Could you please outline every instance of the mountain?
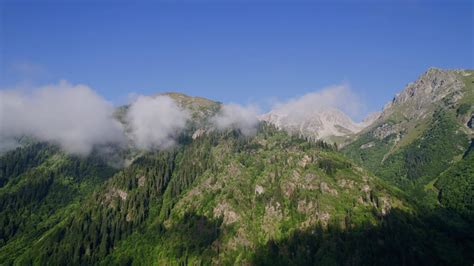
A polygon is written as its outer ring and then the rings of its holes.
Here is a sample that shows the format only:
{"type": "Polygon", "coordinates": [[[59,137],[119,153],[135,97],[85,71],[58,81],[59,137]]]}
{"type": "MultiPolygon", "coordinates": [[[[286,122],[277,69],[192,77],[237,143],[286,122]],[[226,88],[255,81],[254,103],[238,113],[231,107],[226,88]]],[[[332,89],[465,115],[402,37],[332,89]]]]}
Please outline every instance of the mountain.
{"type": "Polygon", "coordinates": [[[412,189],[414,195],[431,195],[432,202],[436,202],[436,190],[433,185],[444,171],[460,160],[470,147],[474,134],[471,121],[474,109],[474,70],[444,70],[432,68],[420,76],[415,82],[411,83],[389,103],[384,108],[381,114],[373,124],[357,134],[354,141],[350,144],[344,147],[343,152],[352,160],[366,167],[380,177],[406,189],[412,189]],[[435,189],[430,193],[425,193],[428,187],[435,189]]]}
{"type": "Polygon", "coordinates": [[[171,98],[181,107],[190,111],[191,111],[192,115],[193,121],[205,119],[210,117],[216,113],[221,107],[221,103],[207,99],[206,98],[189,96],[181,93],[171,92],[163,93],[158,95],[167,96],[171,98]]]}
{"type": "MultiPolygon", "coordinates": [[[[212,117],[224,107],[218,102],[176,93],[167,93],[180,107],[186,109],[192,117],[181,134],[175,137],[175,145],[166,148],[142,149],[133,146],[97,148],[88,157],[66,154],[57,145],[32,140],[0,156],[0,265],[162,265],[186,264],[249,265],[470,265],[474,260],[473,203],[472,147],[468,142],[471,132],[473,71],[429,70],[437,72],[422,82],[437,92],[446,92],[446,96],[431,102],[411,99],[395,101],[380,114],[374,114],[366,122],[369,126],[354,124],[341,112],[334,110],[316,114],[324,126],[324,132],[342,132],[338,125],[342,126],[357,138],[340,151],[335,145],[290,133],[262,120],[252,134],[246,134],[237,128],[218,129],[211,124],[212,117]],[[129,160],[120,166],[110,164],[111,155],[129,160]],[[420,103],[419,115],[404,111],[415,102],[420,103]]],[[[125,123],[130,106],[117,108],[115,118],[125,123]]],[[[421,85],[413,93],[413,98],[430,96],[421,85]]]]}
{"type": "MultiPolygon", "coordinates": [[[[254,138],[248,139],[234,132],[209,134],[199,137],[191,143],[169,151],[149,153],[135,160],[133,164],[111,176],[107,181],[84,201],[81,207],[70,207],[71,213],[36,239],[26,252],[15,258],[15,262],[62,262],[71,257],[74,263],[94,263],[104,260],[113,263],[123,260],[135,260],[147,264],[154,260],[171,263],[181,259],[198,262],[215,261],[249,261],[253,259],[245,250],[264,244],[270,239],[288,234],[287,228],[304,229],[320,224],[324,228],[333,221],[343,221],[348,211],[338,205],[354,204],[359,207],[350,212],[352,221],[346,219],[345,226],[356,226],[359,220],[378,220],[377,214],[383,215],[394,207],[403,207],[403,203],[373,177],[361,170],[356,169],[328,146],[308,143],[288,136],[271,128],[262,127],[254,138]],[[139,255],[149,249],[158,251],[144,256],[139,255]],[[140,247],[136,253],[130,253],[130,247],[140,247]]],[[[6,187],[11,185],[7,180],[6,187]]]]}
{"type": "MultiPolygon", "coordinates": [[[[200,97],[189,96],[182,93],[172,92],[166,92],[157,94],[150,96],[153,98],[161,96],[169,97],[175,101],[177,105],[186,110],[190,112],[192,116],[191,122],[196,123],[204,123],[206,119],[207,119],[217,113],[217,112],[221,107],[222,103],[208,99],[200,97]]],[[[125,117],[129,109],[129,105],[125,105],[117,108],[115,115],[116,117],[121,123],[126,124],[125,117]]]]}
{"type": "Polygon", "coordinates": [[[344,264],[351,261],[356,264],[400,264],[406,261],[413,263],[424,260],[428,263],[440,262],[461,262],[470,257],[465,245],[469,239],[456,237],[469,229],[462,219],[450,232],[459,232],[453,236],[436,230],[426,235],[422,229],[434,221],[441,224],[437,218],[416,215],[416,207],[405,197],[404,193],[348,161],[330,145],[320,142],[313,143],[291,136],[268,125],[261,125],[255,137],[246,137],[235,131],[209,133],[169,150],[147,152],[121,170],[103,171],[96,167],[97,163],[72,158],[47,145],[20,148],[2,157],[6,169],[2,189],[2,245],[0,249],[0,261],[4,264],[171,264],[268,264],[272,263],[293,264],[344,264]],[[444,246],[455,247],[454,251],[433,253],[431,248],[444,246]],[[93,180],[94,173],[108,177],[93,180]],[[417,247],[417,253],[412,253],[411,247],[417,247]],[[430,243],[432,236],[439,240],[430,243]],[[21,158],[26,155],[33,160],[21,158]]]}
{"type": "Polygon", "coordinates": [[[456,105],[464,96],[468,98],[471,92],[466,90],[469,88],[463,80],[463,78],[472,76],[472,71],[454,70],[454,71],[435,68],[431,68],[422,75],[414,82],[407,85],[405,89],[394,97],[394,99],[385,106],[381,116],[382,119],[387,119],[394,116],[401,116],[407,120],[418,120],[423,119],[432,114],[434,110],[442,104],[447,107],[456,105]]]}
{"type": "Polygon", "coordinates": [[[261,116],[260,119],[274,125],[279,129],[285,130],[292,134],[303,136],[310,139],[321,139],[331,141],[338,139],[345,139],[361,130],[373,121],[373,116],[361,123],[356,123],[349,117],[338,109],[330,108],[331,109],[319,110],[315,110],[311,113],[299,114],[296,116],[293,114],[285,113],[285,110],[274,110],[261,116]]]}

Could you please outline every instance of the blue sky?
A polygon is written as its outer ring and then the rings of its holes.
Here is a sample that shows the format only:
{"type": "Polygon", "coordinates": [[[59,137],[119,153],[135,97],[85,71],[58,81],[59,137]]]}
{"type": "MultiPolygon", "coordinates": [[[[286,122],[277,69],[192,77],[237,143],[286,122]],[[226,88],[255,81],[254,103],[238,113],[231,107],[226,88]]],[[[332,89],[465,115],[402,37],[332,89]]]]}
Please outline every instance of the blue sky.
{"type": "Polygon", "coordinates": [[[1,2],[0,49],[0,89],[22,84],[37,85],[65,80],[88,85],[105,98],[117,104],[125,102],[129,93],[150,94],[166,91],[177,91],[227,102],[268,104],[276,99],[283,100],[336,84],[347,83],[367,106],[367,111],[378,110],[409,82],[414,80],[430,66],[446,68],[473,68],[473,1],[384,1],[380,3],[373,1],[360,2],[348,1],[327,2],[253,1],[198,1],[126,2],[94,1],[5,1],[1,2]]]}

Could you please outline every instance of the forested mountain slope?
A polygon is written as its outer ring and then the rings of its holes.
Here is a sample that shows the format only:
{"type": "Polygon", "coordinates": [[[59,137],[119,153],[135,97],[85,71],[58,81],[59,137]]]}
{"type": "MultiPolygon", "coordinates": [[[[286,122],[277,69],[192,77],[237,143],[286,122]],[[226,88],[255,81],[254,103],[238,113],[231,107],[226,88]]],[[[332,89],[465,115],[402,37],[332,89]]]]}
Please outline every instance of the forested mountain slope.
{"type": "Polygon", "coordinates": [[[438,199],[441,204],[460,213],[464,216],[470,218],[474,217],[474,156],[473,145],[461,160],[455,163],[447,170],[441,174],[434,184],[438,191],[438,199]]]}
{"type": "Polygon", "coordinates": [[[431,195],[438,192],[433,186],[439,175],[456,162],[460,160],[470,147],[474,134],[472,127],[472,119],[474,108],[474,71],[458,70],[443,70],[431,68],[415,82],[408,85],[406,89],[396,96],[393,101],[386,106],[379,119],[371,126],[358,135],[352,143],[344,147],[343,151],[349,158],[366,167],[378,176],[404,189],[413,190],[413,195],[422,197],[422,201],[436,200],[431,195]],[[424,192],[428,192],[428,199],[423,196],[424,192]]]}
{"type": "MultiPolygon", "coordinates": [[[[334,146],[321,141],[308,141],[279,130],[270,124],[259,123],[252,135],[235,128],[221,129],[212,122],[212,117],[223,107],[220,103],[201,98],[172,93],[166,94],[190,112],[191,120],[174,140],[176,145],[165,148],[140,149],[129,143],[119,147],[96,148],[88,157],[68,155],[53,144],[30,141],[0,157],[0,265],[154,265],[195,264],[306,265],[470,265],[474,260],[474,233],[472,229],[472,150],[469,145],[472,105],[471,87],[459,85],[458,78],[468,85],[472,77],[465,72],[450,72],[435,84],[456,84],[456,90],[435,86],[456,96],[453,102],[444,96],[422,116],[395,119],[392,110],[387,109],[377,121],[341,152],[334,146]],[[387,132],[387,126],[404,129],[379,139],[378,131],[387,132]]],[[[126,126],[129,106],[122,106],[114,115],[126,126]]]]}
{"type": "Polygon", "coordinates": [[[37,241],[44,233],[70,215],[71,211],[80,208],[80,203],[91,195],[92,191],[113,174],[116,170],[105,163],[102,158],[94,154],[87,158],[82,158],[66,155],[53,145],[42,143],[34,143],[7,153],[0,158],[0,261],[7,262],[21,254],[25,250],[30,248],[33,241],[37,241]]]}
{"type": "MultiPolygon", "coordinates": [[[[133,264],[208,263],[230,264],[237,263],[266,264],[277,262],[282,263],[392,264],[427,262],[462,262],[471,258],[466,243],[470,243],[468,226],[461,218],[453,229],[463,238],[433,229],[421,229],[433,221],[444,227],[440,219],[417,214],[417,208],[406,199],[404,194],[346,160],[332,146],[322,142],[312,143],[290,136],[269,126],[261,125],[256,137],[246,137],[235,131],[207,133],[193,140],[189,138],[173,149],[159,152],[149,152],[139,157],[129,166],[113,174],[101,185],[98,178],[92,193],[87,190],[70,200],[62,193],[60,200],[54,197],[65,188],[50,187],[43,197],[29,197],[24,199],[26,206],[46,206],[50,213],[35,209],[29,217],[25,217],[18,205],[3,209],[7,215],[30,225],[4,238],[0,253],[2,263],[69,264],[133,264]],[[37,224],[31,219],[37,215],[44,215],[37,224]]],[[[50,183],[66,183],[64,177],[71,174],[74,186],[87,188],[88,178],[77,180],[85,174],[69,172],[50,176],[50,183]]],[[[11,174],[11,170],[6,171],[9,180],[3,188],[2,197],[9,195],[6,191],[15,178],[23,179],[29,171],[28,165],[11,174]]],[[[49,146],[40,146],[28,153],[35,157],[48,152],[49,146]]],[[[27,146],[9,154],[4,158],[12,158],[32,148],[27,146]]],[[[72,197],[72,189],[64,192],[72,197]]],[[[38,164],[34,158],[31,165],[38,164]]]]}

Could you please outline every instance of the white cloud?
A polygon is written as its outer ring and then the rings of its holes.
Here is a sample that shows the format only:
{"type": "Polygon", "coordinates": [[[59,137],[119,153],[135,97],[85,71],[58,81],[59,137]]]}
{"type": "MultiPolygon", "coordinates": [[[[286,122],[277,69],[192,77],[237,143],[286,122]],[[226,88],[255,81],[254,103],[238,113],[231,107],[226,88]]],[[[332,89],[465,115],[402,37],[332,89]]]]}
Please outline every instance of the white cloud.
{"type": "Polygon", "coordinates": [[[257,118],[259,111],[257,107],[252,105],[248,106],[244,106],[236,104],[228,104],[223,106],[217,115],[211,120],[218,129],[227,129],[229,128],[238,129],[245,135],[251,135],[256,133],[256,127],[258,124],[258,118],[257,118]]]}
{"type": "Polygon", "coordinates": [[[297,98],[291,99],[286,102],[275,104],[272,109],[271,113],[281,114],[285,115],[290,120],[294,122],[303,122],[308,120],[309,116],[319,112],[335,108],[342,111],[352,117],[359,117],[364,106],[363,105],[357,95],[353,93],[349,86],[345,85],[334,86],[328,87],[319,91],[309,93],[297,98]]]}
{"type": "Polygon", "coordinates": [[[121,126],[113,117],[114,107],[85,85],[72,85],[62,80],[59,84],[46,86],[34,90],[30,93],[21,92],[17,90],[0,90],[0,143],[12,147],[12,139],[23,136],[30,136],[42,141],[49,141],[59,144],[66,152],[82,155],[90,153],[94,145],[117,143],[123,141],[123,132],[121,126]]]}
{"type": "Polygon", "coordinates": [[[167,96],[158,96],[154,97],[142,96],[138,96],[131,105],[127,114],[127,121],[131,131],[131,137],[136,146],[141,149],[166,148],[174,144],[175,138],[185,127],[187,121],[190,117],[189,113],[178,106],[173,99],[167,96]]]}
{"type": "MultiPolygon", "coordinates": [[[[0,151],[13,148],[16,144],[15,139],[22,136],[31,136],[42,141],[49,141],[59,144],[65,151],[76,154],[87,155],[95,145],[101,145],[124,142],[124,130],[121,124],[113,118],[114,106],[102,98],[89,87],[82,85],[72,85],[64,81],[57,84],[38,88],[29,93],[16,90],[0,90],[0,151]]],[[[174,100],[168,96],[162,96],[150,97],[137,95],[131,104],[125,117],[128,135],[135,146],[140,149],[166,148],[174,144],[177,136],[182,132],[191,116],[188,110],[184,110],[178,106],[174,100]]],[[[313,113],[336,107],[352,116],[359,114],[362,106],[359,100],[352,92],[348,86],[334,86],[296,98],[274,106],[272,112],[284,114],[286,118],[294,122],[307,120],[313,113]]],[[[239,129],[244,135],[251,135],[255,133],[258,122],[259,109],[254,105],[244,106],[236,104],[227,104],[222,106],[218,114],[211,119],[212,124],[218,129],[239,129]]]]}

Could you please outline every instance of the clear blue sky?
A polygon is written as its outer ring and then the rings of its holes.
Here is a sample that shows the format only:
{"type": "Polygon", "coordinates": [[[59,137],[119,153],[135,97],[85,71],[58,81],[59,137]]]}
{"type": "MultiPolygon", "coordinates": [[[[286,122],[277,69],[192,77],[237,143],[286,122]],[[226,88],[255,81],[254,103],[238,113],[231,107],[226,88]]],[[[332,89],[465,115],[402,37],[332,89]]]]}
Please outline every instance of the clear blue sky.
{"type": "Polygon", "coordinates": [[[346,82],[366,101],[369,110],[377,110],[409,82],[415,79],[430,66],[446,68],[473,68],[473,1],[383,1],[385,3],[340,1],[334,4],[322,1],[310,2],[270,1],[172,1],[132,3],[107,1],[36,1],[32,2],[3,0],[1,4],[0,59],[0,89],[20,83],[43,84],[65,79],[73,83],[81,83],[89,85],[107,99],[117,104],[125,101],[129,92],[151,94],[163,91],[177,91],[227,102],[247,103],[251,102],[264,103],[272,98],[283,99],[304,94],[326,86],[346,82]]]}

